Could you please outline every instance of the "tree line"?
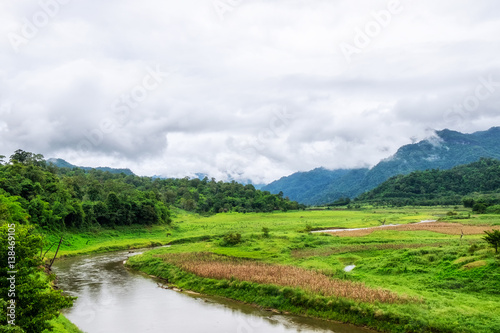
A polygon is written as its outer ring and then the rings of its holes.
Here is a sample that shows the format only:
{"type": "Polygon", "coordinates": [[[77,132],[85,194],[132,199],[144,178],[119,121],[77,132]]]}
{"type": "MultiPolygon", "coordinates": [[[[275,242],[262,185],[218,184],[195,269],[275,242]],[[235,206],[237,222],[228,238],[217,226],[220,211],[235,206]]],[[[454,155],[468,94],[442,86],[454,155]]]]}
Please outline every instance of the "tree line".
{"type": "Polygon", "coordinates": [[[6,162],[4,157],[0,159],[0,215],[3,206],[14,203],[26,212],[26,216],[18,216],[23,222],[29,217],[30,222],[47,229],[84,228],[95,226],[108,227],[137,224],[142,225],[167,224],[171,222],[170,213],[173,207],[202,214],[210,214],[233,211],[240,212],[265,212],[295,210],[304,207],[280,194],[274,195],[269,192],[256,190],[253,185],[244,185],[234,182],[225,182],[205,179],[162,179],[123,174],[114,174],[94,169],[90,170],[59,168],[45,161],[42,155],[18,150],[6,162]]]}
{"type": "Polygon", "coordinates": [[[498,204],[495,194],[500,192],[500,161],[488,158],[482,158],[478,161],[468,164],[458,166],[448,170],[435,169],[422,171],[416,171],[409,174],[396,176],[391,178],[374,189],[359,196],[355,201],[375,204],[399,206],[412,205],[424,206],[431,205],[454,205],[463,204],[472,207],[478,201],[486,206],[498,204]]]}

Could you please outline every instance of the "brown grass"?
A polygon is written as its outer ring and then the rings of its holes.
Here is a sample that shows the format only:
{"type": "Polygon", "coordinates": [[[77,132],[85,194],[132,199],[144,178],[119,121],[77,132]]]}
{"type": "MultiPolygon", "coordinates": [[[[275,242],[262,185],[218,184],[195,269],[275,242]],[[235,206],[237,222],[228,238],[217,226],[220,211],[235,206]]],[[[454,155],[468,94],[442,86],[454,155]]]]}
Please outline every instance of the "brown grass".
{"type": "Polygon", "coordinates": [[[500,226],[474,225],[465,225],[458,223],[434,222],[429,222],[427,223],[405,224],[404,225],[390,226],[378,228],[379,227],[359,230],[350,230],[334,232],[329,232],[330,234],[341,237],[359,237],[368,235],[377,230],[415,231],[423,231],[421,230],[430,231],[451,235],[460,235],[463,230],[464,235],[482,234],[485,230],[489,230],[493,229],[500,230],[500,226]]]}
{"type": "Polygon", "coordinates": [[[471,269],[479,267],[486,266],[487,264],[488,263],[484,260],[479,260],[481,261],[477,261],[466,264],[463,266],[462,267],[462,268],[467,269],[471,269]]]}
{"type": "Polygon", "coordinates": [[[270,284],[281,286],[300,288],[307,291],[325,296],[343,297],[363,302],[405,303],[422,301],[416,297],[402,296],[388,290],[371,288],[362,283],[333,279],[318,272],[293,266],[275,265],[248,260],[228,257],[224,257],[209,253],[182,253],[180,254],[171,254],[157,255],[165,261],[175,265],[187,271],[202,277],[227,280],[234,279],[262,284],[270,284]]]}

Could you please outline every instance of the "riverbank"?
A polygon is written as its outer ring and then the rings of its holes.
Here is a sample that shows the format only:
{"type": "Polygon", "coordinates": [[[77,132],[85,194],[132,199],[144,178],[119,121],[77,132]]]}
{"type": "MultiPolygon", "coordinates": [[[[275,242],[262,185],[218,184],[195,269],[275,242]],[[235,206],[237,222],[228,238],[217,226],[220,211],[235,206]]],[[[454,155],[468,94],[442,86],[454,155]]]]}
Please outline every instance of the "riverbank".
{"type": "Polygon", "coordinates": [[[44,333],[85,333],[82,331],[62,314],[60,314],[58,318],[55,319],[50,322],[53,326],[53,330],[49,332],[48,330],[44,331],[44,333]]]}

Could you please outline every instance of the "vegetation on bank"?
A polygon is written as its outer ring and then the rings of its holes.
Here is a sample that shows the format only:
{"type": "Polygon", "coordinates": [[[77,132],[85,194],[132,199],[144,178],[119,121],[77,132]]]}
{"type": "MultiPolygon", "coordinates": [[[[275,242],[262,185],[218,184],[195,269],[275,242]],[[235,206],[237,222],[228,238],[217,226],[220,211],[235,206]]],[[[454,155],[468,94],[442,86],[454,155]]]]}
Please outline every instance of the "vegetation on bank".
{"type": "MultiPolygon", "coordinates": [[[[172,241],[168,237],[172,231],[170,227],[172,210],[182,209],[205,214],[233,211],[250,212],[269,212],[280,210],[298,209],[299,205],[282,196],[256,190],[252,185],[218,182],[206,179],[155,179],[127,174],[114,174],[97,170],[83,170],[79,168],[59,168],[45,161],[42,155],[18,150],[5,162],[5,156],[0,156],[0,234],[2,249],[0,271],[3,278],[0,284],[0,312],[6,314],[9,288],[7,278],[9,269],[6,255],[12,238],[16,236],[16,262],[18,266],[16,303],[18,318],[16,332],[26,331],[36,333],[50,328],[52,322],[61,325],[60,321],[50,321],[58,315],[60,309],[71,306],[72,299],[61,295],[61,291],[54,291],[50,284],[52,276],[43,274],[44,259],[50,258],[52,263],[56,255],[66,255],[161,245],[172,241]],[[9,236],[9,225],[16,225],[15,236],[9,236]]],[[[0,325],[8,324],[4,314],[0,325]]],[[[45,261],[46,271],[50,271],[50,264],[45,261]]]]}
{"type": "Polygon", "coordinates": [[[21,332],[38,333],[51,328],[50,321],[58,317],[60,309],[72,307],[73,297],[64,296],[61,291],[53,290],[51,285],[54,275],[45,275],[40,254],[41,239],[32,226],[19,225],[13,222],[10,216],[6,216],[6,220],[0,222],[0,248],[4,250],[0,251],[0,275],[4,278],[0,279],[0,331],[5,332],[23,333],[21,332]]]}
{"type": "Polygon", "coordinates": [[[42,333],[85,333],[79,329],[71,322],[65,317],[63,315],[59,315],[56,319],[54,319],[49,323],[53,326],[51,330],[46,330],[42,333]]]}

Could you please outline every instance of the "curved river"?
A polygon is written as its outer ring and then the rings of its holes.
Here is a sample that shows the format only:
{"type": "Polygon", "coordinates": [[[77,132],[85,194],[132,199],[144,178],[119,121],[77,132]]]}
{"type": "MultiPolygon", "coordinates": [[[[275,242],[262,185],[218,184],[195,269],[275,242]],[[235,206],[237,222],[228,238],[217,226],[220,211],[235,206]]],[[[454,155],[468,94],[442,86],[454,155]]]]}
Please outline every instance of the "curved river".
{"type": "Polygon", "coordinates": [[[126,251],[77,257],[58,260],[53,268],[58,277],[58,285],[67,293],[78,298],[71,309],[65,312],[66,316],[81,329],[88,333],[137,333],[147,332],[192,333],[196,332],[211,333],[238,333],[317,332],[358,333],[375,332],[367,329],[297,316],[277,314],[254,307],[218,297],[196,295],[159,288],[155,280],[136,272],[130,271],[123,266],[123,262],[131,255],[126,251]]]}

